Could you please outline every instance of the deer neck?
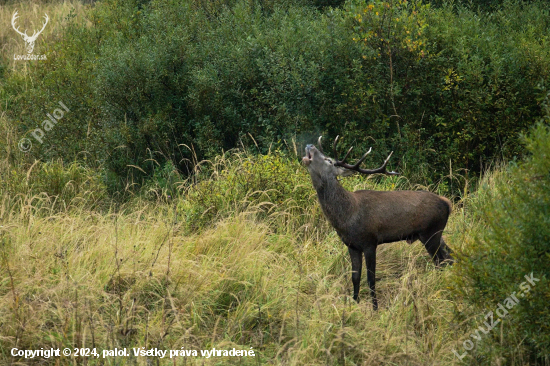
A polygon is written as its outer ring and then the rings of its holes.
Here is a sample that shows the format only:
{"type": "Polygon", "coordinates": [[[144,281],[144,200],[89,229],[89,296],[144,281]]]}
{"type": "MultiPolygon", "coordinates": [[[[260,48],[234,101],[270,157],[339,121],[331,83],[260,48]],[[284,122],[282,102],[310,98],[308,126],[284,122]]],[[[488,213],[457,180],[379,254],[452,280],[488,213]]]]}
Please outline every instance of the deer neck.
{"type": "Polygon", "coordinates": [[[343,230],[349,224],[349,220],[353,215],[356,210],[356,201],[351,193],[344,189],[337,179],[334,177],[324,179],[315,186],[320,204],[326,217],[337,231],[343,230]]]}

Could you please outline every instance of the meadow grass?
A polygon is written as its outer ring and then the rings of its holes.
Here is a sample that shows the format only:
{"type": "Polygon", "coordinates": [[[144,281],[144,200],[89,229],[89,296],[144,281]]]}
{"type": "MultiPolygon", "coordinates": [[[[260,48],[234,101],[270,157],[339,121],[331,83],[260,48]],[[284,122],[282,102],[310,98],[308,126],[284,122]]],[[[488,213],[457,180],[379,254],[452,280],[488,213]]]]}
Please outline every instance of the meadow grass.
{"type": "MultiPolygon", "coordinates": [[[[374,313],[364,274],[359,304],[351,299],[351,268],[346,248],[323,217],[306,171],[297,161],[274,153],[264,156],[256,156],[243,152],[232,152],[204,165],[209,167],[194,180],[175,182],[176,196],[167,195],[162,188],[149,187],[148,192],[124,204],[114,204],[93,210],[84,200],[48,210],[57,200],[44,194],[21,193],[17,208],[7,207],[9,199],[2,200],[1,246],[0,319],[2,326],[0,358],[4,364],[15,361],[9,352],[13,346],[22,349],[81,347],[104,349],[140,347],[166,349],[254,349],[256,357],[179,358],[174,360],[140,357],[86,359],[88,364],[190,364],[373,365],[412,365],[461,364],[453,353],[468,336],[469,322],[455,320],[455,310],[464,306],[448,294],[452,269],[436,270],[422,244],[393,243],[379,246],[377,260],[377,288],[380,310],[374,313]],[[222,195],[208,203],[218,206],[214,216],[189,214],[199,209],[204,211],[204,191],[214,196],[223,187],[222,195]],[[294,181],[303,181],[303,191],[290,191],[283,200],[278,192],[294,181]],[[248,169],[248,185],[232,179],[243,173],[241,169],[248,169]],[[159,197],[152,201],[150,192],[159,197]]],[[[479,227],[469,217],[466,197],[456,205],[444,236],[448,244],[456,251],[468,243],[471,232],[479,227]]],[[[411,187],[404,178],[352,178],[344,181],[347,188],[387,190],[411,187]]],[[[35,363],[81,364],[83,359],[63,357],[49,360],[35,359],[35,363]]]]}

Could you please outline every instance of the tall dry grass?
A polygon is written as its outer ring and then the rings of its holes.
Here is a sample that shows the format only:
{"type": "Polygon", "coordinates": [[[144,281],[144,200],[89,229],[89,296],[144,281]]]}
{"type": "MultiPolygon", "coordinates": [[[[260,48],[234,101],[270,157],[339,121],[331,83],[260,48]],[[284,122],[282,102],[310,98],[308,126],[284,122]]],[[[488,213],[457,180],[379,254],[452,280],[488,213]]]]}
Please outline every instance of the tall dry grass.
{"type": "MultiPolygon", "coordinates": [[[[11,347],[22,349],[95,347],[100,354],[103,349],[139,347],[167,349],[255,349],[256,357],[179,358],[171,361],[142,357],[86,359],[87,364],[177,364],[384,365],[447,365],[460,364],[451,349],[458,349],[470,328],[454,319],[454,309],[463,305],[449,299],[446,286],[453,269],[436,271],[422,244],[393,243],[381,246],[378,251],[377,286],[380,310],[374,313],[365,282],[357,305],[351,298],[350,265],[346,249],[323,218],[304,169],[294,160],[277,158],[277,154],[260,157],[238,153],[222,157],[197,181],[174,182],[180,192],[177,197],[161,197],[155,201],[138,196],[130,203],[108,206],[103,211],[91,210],[87,204],[73,204],[70,209],[33,210],[38,201],[28,195],[18,214],[3,215],[0,224],[1,279],[0,284],[0,363],[81,364],[83,359],[67,357],[31,361],[10,356],[11,347]],[[221,205],[213,217],[187,215],[197,207],[204,207],[204,192],[214,193],[223,187],[227,190],[212,204],[221,205]],[[282,201],[271,185],[261,193],[255,189],[271,182],[281,190],[293,180],[304,180],[304,201],[291,190],[282,201]],[[249,182],[231,181],[248,168],[249,182]],[[285,173],[270,177],[267,170],[285,173]],[[201,226],[189,221],[205,219],[201,226]]],[[[467,205],[457,205],[446,232],[446,240],[455,251],[465,244],[476,223],[468,220],[467,205]]],[[[350,188],[393,189],[406,186],[406,180],[352,178],[344,183],[350,188]]]]}

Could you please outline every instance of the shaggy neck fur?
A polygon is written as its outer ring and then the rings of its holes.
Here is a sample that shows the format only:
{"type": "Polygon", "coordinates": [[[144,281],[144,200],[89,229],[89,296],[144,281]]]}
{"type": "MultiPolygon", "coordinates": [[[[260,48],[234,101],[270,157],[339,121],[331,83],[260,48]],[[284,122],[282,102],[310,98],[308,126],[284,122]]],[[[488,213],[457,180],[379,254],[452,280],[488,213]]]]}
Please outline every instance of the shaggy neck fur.
{"type": "Polygon", "coordinates": [[[335,177],[326,178],[320,177],[317,179],[313,179],[313,184],[317,192],[318,198],[325,215],[330,222],[337,231],[344,229],[349,224],[349,220],[355,210],[356,201],[352,194],[344,189],[335,177]]]}

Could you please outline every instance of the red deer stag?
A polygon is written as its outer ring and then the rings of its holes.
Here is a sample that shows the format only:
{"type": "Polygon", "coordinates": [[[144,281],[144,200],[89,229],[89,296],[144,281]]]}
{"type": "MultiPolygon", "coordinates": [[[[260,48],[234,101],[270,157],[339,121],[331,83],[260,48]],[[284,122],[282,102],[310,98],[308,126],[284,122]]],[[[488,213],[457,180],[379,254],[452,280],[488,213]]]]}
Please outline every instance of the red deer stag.
{"type": "Polygon", "coordinates": [[[335,159],[325,156],[321,146],[321,136],[318,142],[319,149],[312,145],[307,145],[302,162],[308,169],[323,212],[341,239],[348,248],[352,265],[353,298],[358,302],[362,265],[362,257],[364,253],[367,270],[367,278],[375,311],[378,307],[375,288],[376,248],[380,244],[405,240],[410,243],[420,239],[437,266],[453,262],[449,249],[441,237],[451,211],[451,203],[448,199],[426,191],[379,191],[361,190],[352,193],[344,189],[337,179],[337,176],[347,176],[355,173],[396,175],[400,173],[385,170],[393,151],[379,168],[370,170],[359,168],[372,149],[367,152],[353,166],[345,162],[353,147],[349,149],[343,160],[339,161],[336,148],[338,137],[334,141],[333,147],[335,159]]]}

